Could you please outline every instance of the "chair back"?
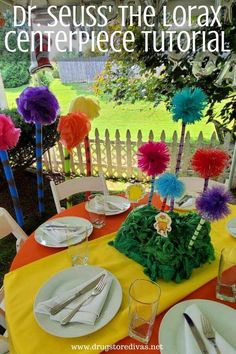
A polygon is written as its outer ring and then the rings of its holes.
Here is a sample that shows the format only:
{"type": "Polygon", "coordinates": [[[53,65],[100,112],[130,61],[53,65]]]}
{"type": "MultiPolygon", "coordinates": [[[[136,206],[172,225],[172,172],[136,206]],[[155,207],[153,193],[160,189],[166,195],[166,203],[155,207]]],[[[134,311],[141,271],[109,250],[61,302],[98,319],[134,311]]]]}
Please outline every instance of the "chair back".
{"type": "Polygon", "coordinates": [[[105,179],[103,175],[99,175],[98,177],[85,177],[75,178],[61,183],[57,185],[52,180],[50,183],[51,188],[56,208],[58,214],[63,210],[60,204],[60,201],[73,195],[78,193],[85,192],[101,192],[105,195],[108,195],[108,190],[105,179]]]}
{"type": "Polygon", "coordinates": [[[3,238],[12,233],[16,238],[18,242],[25,241],[27,238],[27,236],[20,226],[19,226],[9,213],[8,213],[6,209],[2,208],[0,208],[0,239],[3,238]]]}

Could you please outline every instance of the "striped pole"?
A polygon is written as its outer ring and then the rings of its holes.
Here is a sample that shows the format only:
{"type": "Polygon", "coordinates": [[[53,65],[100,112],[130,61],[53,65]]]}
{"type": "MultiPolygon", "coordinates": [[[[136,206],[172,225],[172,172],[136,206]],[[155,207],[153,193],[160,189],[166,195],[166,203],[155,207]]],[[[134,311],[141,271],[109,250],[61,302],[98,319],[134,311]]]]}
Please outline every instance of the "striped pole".
{"type": "Polygon", "coordinates": [[[91,162],[91,158],[90,143],[89,138],[87,135],[84,139],[85,152],[86,162],[86,166],[87,176],[91,176],[92,172],[91,162]]]}
{"type": "MultiPolygon", "coordinates": [[[[89,138],[87,135],[84,139],[85,152],[86,162],[86,169],[87,175],[88,177],[92,175],[91,157],[90,143],[89,138]]],[[[90,192],[87,192],[86,194],[86,198],[87,200],[90,195],[90,192]]]]}
{"type": "Polygon", "coordinates": [[[167,197],[166,196],[163,200],[161,210],[161,212],[164,212],[165,210],[166,205],[167,201],[167,197]]]}
{"type": "Polygon", "coordinates": [[[17,221],[18,224],[22,227],[24,226],[24,222],[22,210],[20,204],[19,197],[15,183],[14,177],[13,174],[11,167],[9,163],[9,159],[7,151],[3,150],[0,150],[0,156],[1,160],[4,170],[5,176],[7,180],[9,189],[13,203],[17,221]]]}
{"type": "MultiPolygon", "coordinates": [[[[178,153],[177,158],[176,168],[175,171],[176,177],[178,177],[181,165],[181,161],[182,157],[184,144],[185,138],[186,124],[184,123],[182,123],[181,139],[180,140],[178,153]]],[[[174,207],[174,198],[171,199],[170,207],[170,211],[173,211],[174,207]]]]}
{"type": "MultiPolygon", "coordinates": [[[[65,181],[70,180],[70,153],[65,147],[64,152],[64,165],[65,181]]],[[[67,208],[70,208],[72,205],[72,201],[70,197],[66,199],[67,203],[67,208]]]]}
{"type": "Polygon", "coordinates": [[[154,186],[155,176],[152,176],[151,181],[151,188],[149,196],[148,203],[149,207],[151,205],[154,192],[154,186]]]}
{"type": "Polygon", "coordinates": [[[205,192],[207,190],[209,182],[209,178],[206,178],[204,181],[204,187],[203,192],[205,192]]]}
{"type": "Polygon", "coordinates": [[[42,158],[42,125],[41,123],[37,123],[35,124],[36,130],[36,155],[37,175],[37,181],[38,201],[38,206],[39,212],[41,216],[43,215],[45,211],[44,200],[44,188],[43,177],[42,158]]]}
{"type": "Polygon", "coordinates": [[[198,236],[202,228],[202,227],[206,221],[205,219],[201,218],[201,220],[200,220],[198,225],[189,243],[188,248],[189,249],[191,249],[193,247],[194,243],[198,236]]]}

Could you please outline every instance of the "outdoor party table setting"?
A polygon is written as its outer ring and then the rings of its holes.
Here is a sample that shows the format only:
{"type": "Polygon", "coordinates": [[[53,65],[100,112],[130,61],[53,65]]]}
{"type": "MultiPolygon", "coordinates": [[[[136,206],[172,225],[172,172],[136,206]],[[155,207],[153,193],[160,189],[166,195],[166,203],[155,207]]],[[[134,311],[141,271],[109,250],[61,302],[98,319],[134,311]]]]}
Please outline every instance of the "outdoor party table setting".
{"type": "MultiPolygon", "coordinates": [[[[236,260],[234,219],[236,215],[236,207],[232,203],[232,196],[225,186],[211,180],[218,177],[228,165],[229,159],[227,152],[209,147],[200,148],[193,154],[191,162],[193,169],[201,178],[185,184],[180,175],[186,125],[200,119],[207,102],[205,94],[198,88],[185,88],[173,97],[173,116],[175,121],[182,119],[182,131],[175,172],[166,172],[170,159],[170,153],[165,142],[148,142],[139,147],[137,154],[138,167],[150,177],[150,191],[146,194],[142,185],[137,182],[128,186],[125,195],[115,196],[104,194],[87,194],[85,202],[72,207],[67,199],[68,208],[41,225],[24,243],[11,265],[11,270],[4,278],[6,317],[12,354],[47,353],[70,353],[77,349],[82,353],[99,353],[116,344],[110,351],[128,352],[159,351],[163,354],[236,353],[235,323],[236,319],[236,285],[235,274],[236,260]]],[[[72,142],[71,146],[65,145],[68,149],[67,161],[76,142],[72,142]]],[[[62,120],[58,125],[61,133],[63,129],[62,120]]]]}
{"type": "MultiPolygon", "coordinates": [[[[68,353],[72,352],[71,345],[91,345],[95,343],[98,349],[90,352],[101,352],[99,346],[111,345],[123,339],[118,345],[129,345],[137,342],[130,337],[126,338],[128,334],[128,309],[129,287],[135,279],[149,279],[143,272],[143,267],[119,252],[108,244],[115,236],[117,229],[129,212],[122,214],[107,217],[106,224],[103,228],[95,229],[91,235],[88,245],[88,265],[71,267],[71,260],[68,250],[41,246],[35,239],[35,233],[30,236],[12,263],[11,272],[5,277],[5,293],[8,329],[12,343],[12,353],[54,353],[59,352],[68,353]],[[98,318],[96,326],[76,323],[60,328],[61,324],[47,327],[47,324],[54,321],[48,320],[49,315],[42,315],[34,311],[38,302],[52,297],[60,291],[65,291],[75,287],[81,283],[86,284],[87,279],[92,279],[105,270],[114,277],[112,286],[102,312],[109,313],[98,318]],[[84,326],[89,334],[78,337],[82,334],[84,326]],[[48,283],[49,287],[47,293],[41,292],[48,283]],[[104,327],[91,334],[91,332],[104,325],[104,327]],[[50,284],[50,279],[54,279],[54,284],[50,284]],[[71,327],[71,333],[66,333],[71,327]],[[62,331],[66,332],[65,339],[62,331]],[[59,328],[60,332],[53,332],[59,328]]],[[[217,222],[212,225],[211,237],[216,251],[216,260],[196,270],[190,279],[180,284],[171,282],[157,281],[162,291],[157,309],[159,314],[192,293],[190,298],[215,299],[215,293],[216,281],[207,283],[217,275],[220,250],[225,247],[235,247],[235,240],[226,232],[226,223],[236,212],[236,207],[232,206],[230,215],[223,221],[217,222]]],[[[176,337],[179,333],[179,325],[183,331],[178,341],[184,340],[184,320],[177,307],[175,316],[167,320],[167,326],[163,322],[162,338],[158,339],[158,330],[160,323],[160,316],[157,317],[153,333],[149,343],[157,346],[158,342],[163,345],[163,353],[169,353],[165,351],[172,339],[172,345],[176,346],[176,337]],[[174,322],[172,328],[168,328],[172,319],[174,322]]],[[[229,311],[229,318],[215,320],[222,310],[222,316],[227,316],[221,304],[217,307],[217,302],[209,303],[205,300],[196,300],[195,303],[216,321],[215,325],[228,324],[227,330],[231,344],[235,344],[235,339],[231,337],[230,328],[234,333],[233,326],[228,323],[235,320],[235,313],[229,311]]],[[[50,222],[67,217],[90,219],[84,203],[67,210],[56,216],[50,222]]],[[[182,312],[193,302],[180,302],[182,312]]],[[[160,205],[159,197],[155,197],[154,204],[160,205]]],[[[236,308],[235,304],[227,303],[236,308]]],[[[228,335],[224,329],[223,334],[228,335]]]]}

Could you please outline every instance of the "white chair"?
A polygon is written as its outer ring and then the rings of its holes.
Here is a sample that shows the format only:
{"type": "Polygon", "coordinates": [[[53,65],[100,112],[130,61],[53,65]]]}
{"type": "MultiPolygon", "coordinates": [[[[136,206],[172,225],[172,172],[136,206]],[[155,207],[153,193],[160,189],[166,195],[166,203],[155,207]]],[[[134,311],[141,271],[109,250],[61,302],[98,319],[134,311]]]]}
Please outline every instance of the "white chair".
{"type": "Polygon", "coordinates": [[[20,226],[17,223],[7,211],[6,209],[2,208],[0,208],[0,239],[1,239],[9,235],[9,234],[13,234],[16,238],[16,249],[17,253],[19,249],[20,248],[22,243],[27,239],[27,236],[20,226]]]}
{"type": "MultiPolygon", "coordinates": [[[[27,238],[27,236],[20,226],[19,226],[9,213],[4,208],[0,208],[0,239],[1,239],[11,234],[13,234],[16,238],[16,249],[17,253],[23,243],[27,238]]],[[[5,319],[5,310],[3,301],[4,295],[4,291],[2,287],[0,290],[0,325],[1,325],[6,328],[5,319]]]]}
{"type": "Polygon", "coordinates": [[[5,336],[0,335],[0,354],[7,354],[9,353],[9,349],[8,340],[6,336],[4,335],[5,336]]]}
{"type": "Polygon", "coordinates": [[[52,180],[50,183],[51,188],[56,208],[58,214],[59,213],[65,209],[61,207],[60,201],[69,197],[75,194],[83,192],[101,192],[105,195],[108,195],[108,190],[105,179],[103,175],[99,175],[98,177],[86,177],[74,178],[67,181],[61,183],[57,185],[52,180]]]}

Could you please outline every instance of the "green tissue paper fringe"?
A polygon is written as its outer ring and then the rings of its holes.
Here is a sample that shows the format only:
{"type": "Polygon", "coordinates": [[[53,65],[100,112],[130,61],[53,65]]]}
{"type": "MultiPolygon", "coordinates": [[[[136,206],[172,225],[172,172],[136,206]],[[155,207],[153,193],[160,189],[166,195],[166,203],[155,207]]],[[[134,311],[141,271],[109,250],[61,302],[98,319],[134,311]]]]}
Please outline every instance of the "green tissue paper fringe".
{"type": "Polygon", "coordinates": [[[177,284],[185,279],[189,279],[194,268],[200,268],[204,263],[209,263],[215,259],[214,252],[210,237],[210,222],[205,222],[191,250],[188,249],[189,242],[201,218],[198,214],[192,212],[187,214],[180,214],[173,212],[168,213],[172,220],[172,231],[168,234],[168,238],[158,235],[153,225],[155,222],[155,217],[160,211],[153,206],[145,205],[137,208],[132,211],[122,225],[117,234],[115,239],[108,243],[124,254],[144,266],[144,273],[155,281],[160,278],[166,281],[174,280],[177,284]]]}

